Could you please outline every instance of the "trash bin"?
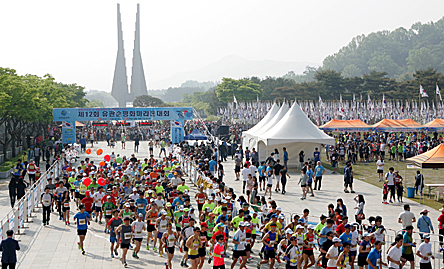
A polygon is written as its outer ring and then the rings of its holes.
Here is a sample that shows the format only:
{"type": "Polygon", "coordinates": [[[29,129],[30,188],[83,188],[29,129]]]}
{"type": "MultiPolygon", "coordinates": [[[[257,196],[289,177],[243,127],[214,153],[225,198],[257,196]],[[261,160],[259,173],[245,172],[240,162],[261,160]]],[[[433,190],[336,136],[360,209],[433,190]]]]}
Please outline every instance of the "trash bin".
{"type": "Polygon", "coordinates": [[[408,187],[407,190],[407,198],[414,198],[415,196],[415,188],[413,187],[408,187]]]}

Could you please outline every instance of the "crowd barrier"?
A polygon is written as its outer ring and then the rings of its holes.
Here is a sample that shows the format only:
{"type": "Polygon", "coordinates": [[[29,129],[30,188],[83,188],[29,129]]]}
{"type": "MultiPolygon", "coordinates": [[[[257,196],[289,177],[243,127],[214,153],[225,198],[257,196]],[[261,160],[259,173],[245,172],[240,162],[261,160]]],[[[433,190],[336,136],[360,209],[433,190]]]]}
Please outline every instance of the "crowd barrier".
{"type": "Polygon", "coordinates": [[[26,229],[25,224],[31,222],[30,218],[36,217],[33,214],[40,205],[40,199],[41,195],[44,191],[47,181],[48,172],[53,171],[56,178],[62,174],[62,161],[56,161],[46,172],[42,174],[39,180],[35,182],[32,186],[28,186],[25,195],[15,203],[14,207],[4,216],[0,222],[0,234],[3,240],[6,236],[6,230],[13,230],[15,235],[24,235],[23,230],[26,229]]]}

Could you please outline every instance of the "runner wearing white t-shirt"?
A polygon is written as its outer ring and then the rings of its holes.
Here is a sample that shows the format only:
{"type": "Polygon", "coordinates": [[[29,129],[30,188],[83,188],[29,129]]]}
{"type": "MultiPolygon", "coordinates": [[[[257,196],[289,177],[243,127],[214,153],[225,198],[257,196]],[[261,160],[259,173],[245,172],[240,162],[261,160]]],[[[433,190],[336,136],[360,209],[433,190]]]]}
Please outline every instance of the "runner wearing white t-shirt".
{"type": "Polygon", "coordinates": [[[422,242],[417,250],[416,255],[420,257],[420,269],[431,269],[431,259],[435,259],[435,258],[432,253],[432,246],[430,242],[430,235],[427,234],[423,236],[423,238],[424,242],[422,242]]]}
{"type": "Polygon", "coordinates": [[[144,230],[145,232],[147,227],[145,222],[143,220],[144,215],[141,212],[140,214],[139,212],[137,221],[135,221],[131,224],[132,228],[134,231],[134,239],[136,246],[133,252],[133,257],[138,259],[139,258],[138,255],[137,255],[140,250],[141,244],[143,240],[143,235],[142,233],[144,230]]]}
{"type": "Polygon", "coordinates": [[[98,222],[99,219],[99,224],[102,224],[102,220],[103,212],[101,206],[102,208],[102,203],[101,201],[105,194],[103,191],[103,187],[101,185],[98,189],[98,192],[94,193],[93,197],[95,206],[94,211],[95,209],[96,215],[95,222],[98,222]]]}
{"type": "Polygon", "coordinates": [[[334,237],[332,241],[333,241],[333,244],[329,249],[326,255],[327,260],[328,258],[327,264],[327,268],[337,268],[336,262],[339,255],[339,253],[338,249],[341,243],[341,241],[339,238],[335,237],[334,237]]]}
{"type": "Polygon", "coordinates": [[[390,269],[397,269],[402,268],[406,261],[402,256],[402,243],[403,239],[402,235],[398,235],[395,239],[395,245],[390,248],[387,255],[387,260],[389,261],[389,265],[388,263],[390,269]]]}

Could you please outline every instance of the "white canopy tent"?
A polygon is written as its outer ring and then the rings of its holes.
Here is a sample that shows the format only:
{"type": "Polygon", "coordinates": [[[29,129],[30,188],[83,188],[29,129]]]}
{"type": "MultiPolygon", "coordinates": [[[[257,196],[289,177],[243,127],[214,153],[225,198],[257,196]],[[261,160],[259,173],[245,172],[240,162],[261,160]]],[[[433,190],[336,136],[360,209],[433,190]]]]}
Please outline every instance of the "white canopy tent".
{"type": "Polygon", "coordinates": [[[335,139],[326,134],[313,124],[303,112],[297,102],[294,102],[294,104],[281,120],[270,129],[264,133],[260,134],[258,138],[258,144],[259,160],[264,161],[276,147],[281,153],[283,147],[286,147],[289,155],[288,167],[294,167],[299,166],[299,153],[302,149],[306,156],[305,161],[308,158],[313,158],[313,152],[316,147],[320,148],[320,144],[328,144],[332,145],[335,143],[335,139]]]}
{"type": "Polygon", "coordinates": [[[242,133],[242,148],[244,149],[247,147],[251,148],[256,147],[257,143],[257,135],[255,135],[255,132],[258,132],[262,126],[266,125],[277,113],[279,111],[279,107],[275,102],[262,120],[250,129],[242,133]]]}

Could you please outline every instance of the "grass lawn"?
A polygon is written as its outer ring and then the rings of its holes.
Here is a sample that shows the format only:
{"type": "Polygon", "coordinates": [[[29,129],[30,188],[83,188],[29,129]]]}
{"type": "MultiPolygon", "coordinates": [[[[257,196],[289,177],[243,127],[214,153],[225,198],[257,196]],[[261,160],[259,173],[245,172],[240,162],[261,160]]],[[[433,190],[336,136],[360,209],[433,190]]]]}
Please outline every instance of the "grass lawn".
{"type": "MultiPolygon", "coordinates": [[[[353,166],[354,179],[358,179],[364,181],[381,188],[381,200],[382,198],[382,190],[383,182],[379,182],[378,174],[376,172],[376,163],[372,162],[365,164],[359,162],[353,166]]],[[[406,169],[405,162],[390,161],[386,158],[384,168],[384,174],[388,171],[390,167],[394,167],[395,170],[398,170],[403,179],[404,188],[406,192],[408,187],[414,187],[415,177],[417,169],[406,169]]],[[[423,174],[425,183],[443,183],[444,176],[443,173],[443,169],[439,169],[435,170],[431,169],[424,169],[423,174]]],[[[425,196],[424,204],[438,210],[442,208],[444,202],[441,200],[438,202],[434,200],[435,193],[433,188],[431,192],[431,197],[425,196]]],[[[324,158],[323,165],[327,170],[333,170],[330,163],[326,163],[324,158]]],[[[339,166],[338,173],[343,174],[344,162],[339,166]]],[[[419,197],[411,199],[412,201],[419,202],[419,197]]],[[[426,186],[423,193],[428,194],[428,189],[426,186]]],[[[407,192],[403,195],[407,200],[407,192]]],[[[325,157],[325,153],[324,155],[321,157],[325,157]]]]}

